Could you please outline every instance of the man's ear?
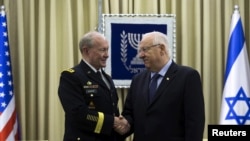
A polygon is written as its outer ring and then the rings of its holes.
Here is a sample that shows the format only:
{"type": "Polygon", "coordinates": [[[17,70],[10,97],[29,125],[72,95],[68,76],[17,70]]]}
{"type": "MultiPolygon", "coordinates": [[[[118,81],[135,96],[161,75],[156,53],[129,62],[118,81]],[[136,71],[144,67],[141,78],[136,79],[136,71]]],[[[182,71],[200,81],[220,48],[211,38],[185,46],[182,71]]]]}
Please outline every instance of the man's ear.
{"type": "Polygon", "coordinates": [[[166,49],[164,45],[162,44],[160,44],[159,47],[161,50],[161,52],[166,52],[166,49]]]}
{"type": "Polygon", "coordinates": [[[88,54],[89,50],[87,47],[83,47],[82,52],[83,53],[88,54]]]}

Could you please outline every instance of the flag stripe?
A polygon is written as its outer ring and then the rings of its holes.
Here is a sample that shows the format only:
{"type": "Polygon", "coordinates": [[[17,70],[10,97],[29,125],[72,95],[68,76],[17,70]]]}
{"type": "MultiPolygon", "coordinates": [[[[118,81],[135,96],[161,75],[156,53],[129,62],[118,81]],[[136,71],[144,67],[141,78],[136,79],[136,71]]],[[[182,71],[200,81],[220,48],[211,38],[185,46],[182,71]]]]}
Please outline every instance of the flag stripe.
{"type": "Polygon", "coordinates": [[[17,118],[15,118],[15,122],[13,130],[12,129],[9,135],[6,140],[7,141],[12,141],[16,140],[16,141],[20,139],[19,137],[19,133],[17,132],[18,128],[18,125],[17,118]]]}
{"type": "Polygon", "coordinates": [[[15,103],[13,102],[15,102],[15,98],[13,97],[5,110],[1,115],[0,118],[0,131],[2,131],[5,125],[6,122],[7,124],[8,120],[10,120],[11,117],[13,112],[15,111],[15,105],[14,107],[15,103]]]}
{"type": "Polygon", "coordinates": [[[16,119],[16,111],[14,111],[11,116],[10,120],[8,120],[7,124],[6,122],[4,129],[3,127],[3,131],[2,129],[0,133],[1,137],[0,135],[0,141],[4,141],[9,135],[12,131],[12,130],[14,127],[16,119]]]}
{"type": "Polygon", "coordinates": [[[240,18],[236,25],[231,35],[231,37],[229,43],[228,54],[230,54],[230,56],[228,55],[227,59],[227,63],[225,75],[225,79],[224,80],[226,81],[228,77],[230,71],[233,64],[237,58],[239,54],[243,47],[245,40],[243,30],[242,24],[240,18]]]}

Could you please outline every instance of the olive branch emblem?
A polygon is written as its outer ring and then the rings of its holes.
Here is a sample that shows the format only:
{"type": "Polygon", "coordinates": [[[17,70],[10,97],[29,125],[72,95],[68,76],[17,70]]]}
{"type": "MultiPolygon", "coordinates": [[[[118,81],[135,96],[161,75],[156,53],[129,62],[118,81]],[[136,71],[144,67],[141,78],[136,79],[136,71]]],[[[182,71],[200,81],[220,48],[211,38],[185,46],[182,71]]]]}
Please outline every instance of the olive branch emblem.
{"type": "MultiPolygon", "coordinates": [[[[120,50],[121,52],[120,51],[121,55],[121,60],[123,64],[128,71],[130,71],[130,73],[137,73],[144,70],[145,68],[137,67],[133,67],[132,68],[131,63],[128,67],[127,62],[127,55],[128,47],[127,45],[129,40],[130,45],[135,49],[136,49],[136,41],[134,41],[131,39],[129,38],[132,38],[133,35],[129,33],[127,35],[124,30],[123,30],[121,34],[120,33],[121,39],[120,47],[121,46],[120,50]]],[[[138,40],[137,42],[139,41],[139,37],[137,40],[138,40]]]]}
{"type": "Polygon", "coordinates": [[[129,70],[129,68],[126,64],[127,58],[127,43],[128,39],[127,41],[127,35],[123,29],[123,32],[120,34],[121,38],[121,45],[120,43],[121,47],[121,53],[120,51],[121,55],[121,60],[123,63],[126,69],[129,70]]]}

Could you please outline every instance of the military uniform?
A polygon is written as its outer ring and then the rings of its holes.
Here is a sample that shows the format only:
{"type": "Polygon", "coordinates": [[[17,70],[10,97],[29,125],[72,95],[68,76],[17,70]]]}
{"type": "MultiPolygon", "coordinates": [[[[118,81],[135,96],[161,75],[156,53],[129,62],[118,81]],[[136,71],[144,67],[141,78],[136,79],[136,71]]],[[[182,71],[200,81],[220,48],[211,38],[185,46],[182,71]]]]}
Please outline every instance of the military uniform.
{"type": "Polygon", "coordinates": [[[61,74],[58,92],[61,103],[65,112],[65,126],[64,141],[120,141],[118,133],[113,130],[114,116],[119,116],[119,111],[117,106],[118,100],[117,93],[112,80],[105,72],[102,72],[104,77],[109,81],[110,88],[106,85],[104,81],[82,60],[78,65],[70,69],[63,71],[61,74]]]}

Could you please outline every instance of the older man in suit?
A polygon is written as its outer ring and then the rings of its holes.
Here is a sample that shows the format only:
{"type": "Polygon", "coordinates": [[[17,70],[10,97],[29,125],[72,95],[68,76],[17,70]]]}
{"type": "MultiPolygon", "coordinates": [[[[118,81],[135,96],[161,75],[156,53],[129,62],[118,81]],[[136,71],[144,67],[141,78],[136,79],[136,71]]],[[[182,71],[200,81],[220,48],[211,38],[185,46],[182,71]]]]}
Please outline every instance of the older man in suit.
{"type": "Polygon", "coordinates": [[[127,120],[129,123],[131,128],[129,133],[134,133],[134,141],[202,141],[204,129],[205,120],[204,101],[201,81],[199,73],[194,69],[190,67],[178,65],[171,59],[171,48],[170,48],[165,34],[158,32],[145,33],[139,45],[139,56],[144,62],[146,70],[134,76],[132,80],[129,92],[127,96],[122,114],[127,120]],[[157,79],[153,80],[155,75],[157,75],[157,79]],[[156,89],[155,91],[151,93],[152,89],[156,89]]]}

